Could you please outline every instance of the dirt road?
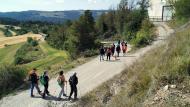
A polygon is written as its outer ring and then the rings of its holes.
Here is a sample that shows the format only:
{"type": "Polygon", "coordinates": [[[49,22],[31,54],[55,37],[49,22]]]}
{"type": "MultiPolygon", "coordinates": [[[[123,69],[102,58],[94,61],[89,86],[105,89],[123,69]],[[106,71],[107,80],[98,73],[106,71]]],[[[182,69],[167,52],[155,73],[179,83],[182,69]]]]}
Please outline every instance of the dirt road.
{"type": "Polygon", "coordinates": [[[38,34],[35,34],[30,33],[23,35],[19,36],[7,37],[0,37],[0,48],[2,48],[6,45],[4,44],[9,45],[11,45],[23,42],[26,42],[28,37],[30,37],[34,38],[38,40],[42,38],[42,36],[38,34]]]}
{"type": "MultiPolygon", "coordinates": [[[[112,78],[116,75],[120,73],[126,68],[131,65],[143,55],[147,53],[151,49],[156,47],[163,43],[169,34],[173,33],[173,30],[169,29],[169,27],[163,23],[156,23],[154,24],[158,26],[158,31],[159,35],[158,39],[151,45],[141,49],[136,52],[132,54],[129,54],[125,57],[120,57],[120,60],[108,62],[107,61],[101,62],[99,61],[99,57],[96,58],[87,63],[80,66],[72,70],[66,74],[66,78],[68,79],[70,75],[74,72],[78,72],[77,73],[79,80],[78,89],[79,93],[79,97],[81,97],[95,88],[106,81],[112,78]]],[[[56,101],[56,97],[49,97],[45,100],[41,99],[40,95],[35,98],[30,98],[29,94],[29,90],[25,91],[21,92],[16,95],[11,96],[3,98],[0,102],[0,107],[16,107],[14,106],[21,107],[46,107],[50,105],[53,105],[53,107],[60,107],[69,105],[70,103],[66,101],[56,101]]],[[[58,85],[57,84],[56,78],[55,78],[50,81],[50,85],[49,89],[51,93],[53,96],[57,96],[60,89],[58,85]]],[[[69,88],[67,88],[67,93],[69,92],[69,88]]]]}

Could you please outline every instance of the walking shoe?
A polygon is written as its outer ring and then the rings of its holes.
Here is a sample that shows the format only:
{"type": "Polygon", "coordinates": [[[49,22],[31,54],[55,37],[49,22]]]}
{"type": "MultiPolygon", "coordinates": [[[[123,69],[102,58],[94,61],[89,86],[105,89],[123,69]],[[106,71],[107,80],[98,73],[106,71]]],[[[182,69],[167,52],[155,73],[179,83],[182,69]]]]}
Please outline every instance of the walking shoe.
{"type": "Polygon", "coordinates": [[[63,94],[63,96],[68,96],[65,94],[63,94]]]}
{"type": "Polygon", "coordinates": [[[60,101],[62,99],[58,97],[57,100],[60,101]]]}

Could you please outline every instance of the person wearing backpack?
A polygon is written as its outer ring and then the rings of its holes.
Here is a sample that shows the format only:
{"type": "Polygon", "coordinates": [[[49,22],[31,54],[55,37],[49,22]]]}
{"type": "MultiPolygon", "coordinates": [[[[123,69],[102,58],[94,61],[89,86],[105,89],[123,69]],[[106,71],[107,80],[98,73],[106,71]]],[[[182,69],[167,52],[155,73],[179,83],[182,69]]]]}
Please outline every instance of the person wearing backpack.
{"type": "Polygon", "coordinates": [[[71,97],[74,92],[74,100],[77,100],[77,90],[78,78],[77,75],[76,77],[77,73],[74,73],[69,79],[70,88],[71,88],[70,96],[69,96],[68,100],[71,100],[71,97]]]}
{"type": "Polygon", "coordinates": [[[44,99],[46,94],[49,96],[50,95],[48,89],[49,83],[49,79],[48,72],[46,70],[41,78],[42,80],[41,81],[43,82],[41,82],[44,86],[44,91],[42,96],[44,99]]]}
{"type": "Polygon", "coordinates": [[[30,74],[29,76],[29,80],[31,83],[31,91],[30,96],[33,97],[34,97],[33,92],[34,87],[35,87],[40,95],[41,95],[41,93],[40,89],[38,85],[38,81],[39,79],[36,73],[36,72],[37,71],[35,67],[30,74]]]}
{"type": "Polygon", "coordinates": [[[66,96],[65,92],[64,91],[65,82],[66,84],[67,82],[64,75],[63,76],[63,71],[60,71],[59,76],[57,80],[58,84],[61,88],[61,90],[58,97],[59,101],[61,99],[61,95],[66,96]]]}

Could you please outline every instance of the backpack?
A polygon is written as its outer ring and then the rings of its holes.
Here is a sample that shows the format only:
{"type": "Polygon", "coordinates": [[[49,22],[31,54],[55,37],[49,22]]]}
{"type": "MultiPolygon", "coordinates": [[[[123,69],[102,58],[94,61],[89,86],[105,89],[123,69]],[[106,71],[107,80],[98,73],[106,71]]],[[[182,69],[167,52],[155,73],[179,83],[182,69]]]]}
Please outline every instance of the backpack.
{"type": "Polygon", "coordinates": [[[73,83],[73,77],[72,75],[69,79],[69,82],[71,86],[73,83]]]}
{"type": "Polygon", "coordinates": [[[45,81],[44,77],[45,77],[43,74],[42,77],[41,75],[39,79],[41,84],[44,85],[45,85],[45,81]]]}
{"type": "Polygon", "coordinates": [[[61,78],[59,78],[57,79],[58,85],[62,86],[63,84],[63,80],[62,82],[61,78]]]}

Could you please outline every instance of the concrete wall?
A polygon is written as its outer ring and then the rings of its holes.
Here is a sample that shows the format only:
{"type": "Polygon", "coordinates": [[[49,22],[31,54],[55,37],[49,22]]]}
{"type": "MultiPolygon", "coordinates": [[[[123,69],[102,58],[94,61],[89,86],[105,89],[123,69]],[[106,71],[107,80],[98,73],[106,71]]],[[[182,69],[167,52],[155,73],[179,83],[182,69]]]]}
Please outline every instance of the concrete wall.
{"type": "MultiPolygon", "coordinates": [[[[148,8],[148,13],[150,18],[160,18],[161,20],[162,16],[162,12],[163,6],[169,5],[166,3],[166,0],[150,0],[150,5],[151,5],[149,9],[148,8]]],[[[164,14],[163,12],[164,20],[170,20],[172,16],[172,13],[170,9],[168,8],[164,8],[164,14]]]]}

